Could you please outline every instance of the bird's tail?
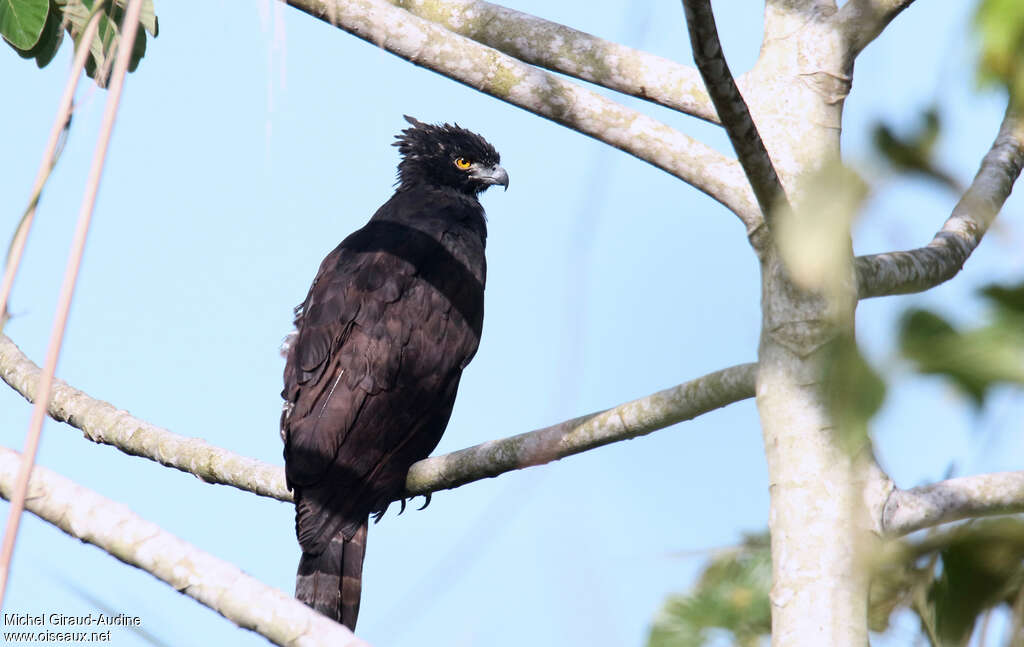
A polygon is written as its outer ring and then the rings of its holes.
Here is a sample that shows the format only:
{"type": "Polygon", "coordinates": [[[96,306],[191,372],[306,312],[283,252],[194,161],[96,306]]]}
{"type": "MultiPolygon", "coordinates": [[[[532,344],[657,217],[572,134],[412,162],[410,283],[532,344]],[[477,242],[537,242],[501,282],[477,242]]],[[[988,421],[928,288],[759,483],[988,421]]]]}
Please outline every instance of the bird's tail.
{"type": "Polygon", "coordinates": [[[298,566],[295,597],[314,609],[354,630],[360,605],[361,579],[367,531],[367,520],[364,520],[352,537],[346,540],[342,532],[337,533],[320,554],[303,553],[298,566]]]}

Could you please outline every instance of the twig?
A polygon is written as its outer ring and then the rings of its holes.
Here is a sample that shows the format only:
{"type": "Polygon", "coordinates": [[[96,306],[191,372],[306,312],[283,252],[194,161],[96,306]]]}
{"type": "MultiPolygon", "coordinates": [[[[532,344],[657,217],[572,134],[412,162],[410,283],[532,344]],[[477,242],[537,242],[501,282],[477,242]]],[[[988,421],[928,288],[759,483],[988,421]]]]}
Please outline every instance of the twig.
{"type": "Polygon", "coordinates": [[[130,0],[122,26],[122,47],[118,50],[113,79],[90,172],[59,298],[45,364],[32,417],[26,439],[18,480],[13,492],[7,524],[0,553],[0,608],[2,608],[21,513],[24,507],[28,483],[38,446],[51,388],[89,227],[108,146],[116,115],[137,29],[143,0],[130,0]]]}
{"type": "Polygon", "coordinates": [[[766,222],[773,208],[786,199],[785,193],[755,124],[730,72],[722,50],[709,0],[683,0],[693,56],[714,105],[756,197],[766,222]]]}
{"type": "MultiPolygon", "coordinates": [[[[337,646],[366,647],[366,643],[358,639],[345,627],[330,620],[283,592],[268,586],[241,571],[238,567],[201,550],[137,515],[124,505],[106,498],[39,465],[33,472],[29,487],[32,495],[27,504],[28,509],[42,519],[58,527],[69,535],[98,547],[125,563],[142,569],[180,592],[193,598],[243,628],[257,632],[278,645],[289,647],[337,646]]],[[[19,454],[9,449],[0,447],[0,495],[10,500],[19,469],[19,454]]]]}
{"type": "Polygon", "coordinates": [[[983,159],[976,177],[938,233],[927,246],[918,249],[857,257],[855,263],[858,279],[858,295],[860,299],[924,291],[955,276],[977,246],[1008,197],[1024,165],[1024,118],[1008,108],[995,142],[983,159]]]}

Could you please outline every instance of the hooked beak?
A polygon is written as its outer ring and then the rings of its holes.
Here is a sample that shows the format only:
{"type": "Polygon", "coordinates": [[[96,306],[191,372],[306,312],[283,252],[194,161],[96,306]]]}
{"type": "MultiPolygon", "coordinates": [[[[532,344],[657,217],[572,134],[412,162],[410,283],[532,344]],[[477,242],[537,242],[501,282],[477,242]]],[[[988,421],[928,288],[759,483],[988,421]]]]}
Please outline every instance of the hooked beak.
{"type": "Polygon", "coordinates": [[[509,176],[506,170],[498,164],[490,167],[477,167],[472,170],[471,176],[484,182],[489,185],[502,185],[506,191],[509,185],[509,176]]]}

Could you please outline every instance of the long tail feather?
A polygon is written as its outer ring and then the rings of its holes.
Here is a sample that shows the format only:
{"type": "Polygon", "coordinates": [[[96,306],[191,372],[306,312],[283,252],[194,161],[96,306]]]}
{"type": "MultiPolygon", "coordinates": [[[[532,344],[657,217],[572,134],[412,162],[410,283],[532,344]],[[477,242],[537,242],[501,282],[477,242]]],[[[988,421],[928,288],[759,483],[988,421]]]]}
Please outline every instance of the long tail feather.
{"type": "Polygon", "coordinates": [[[364,521],[349,541],[340,532],[333,537],[323,552],[319,554],[302,553],[296,578],[296,598],[323,614],[345,625],[351,630],[355,629],[360,603],[362,570],[365,553],[367,521],[364,521]]]}

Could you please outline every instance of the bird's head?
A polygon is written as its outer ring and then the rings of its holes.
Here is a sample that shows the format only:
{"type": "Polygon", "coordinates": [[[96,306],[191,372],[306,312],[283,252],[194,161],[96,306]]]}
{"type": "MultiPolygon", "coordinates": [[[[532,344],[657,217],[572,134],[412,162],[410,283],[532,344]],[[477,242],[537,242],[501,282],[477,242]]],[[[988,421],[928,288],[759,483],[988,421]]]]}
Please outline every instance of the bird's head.
{"type": "Polygon", "coordinates": [[[444,124],[438,125],[426,124],[406,115],[411,126],[397,135],[395,144],[403,157],[398,166],[398,179],[400,188],[423,185],[453,188],[465,194],[475,195],[498,183],[508,189],[509,179],[507,172],[499,165],[500,156],[493,146],[481,136],[456,125],[444,124]]]}

